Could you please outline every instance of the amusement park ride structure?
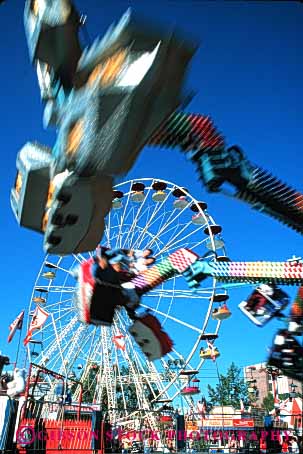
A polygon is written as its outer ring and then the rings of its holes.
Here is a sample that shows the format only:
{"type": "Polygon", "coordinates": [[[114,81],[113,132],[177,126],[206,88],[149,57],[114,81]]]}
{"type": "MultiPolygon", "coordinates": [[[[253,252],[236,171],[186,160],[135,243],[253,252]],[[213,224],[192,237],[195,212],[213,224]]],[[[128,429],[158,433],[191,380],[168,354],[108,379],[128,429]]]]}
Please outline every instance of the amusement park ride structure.
{"type": "MultiPolygon", "coordinates": [[[[82,380],[87,382],[94,363],[100,368],[90,384],[94,402],[100,403],[105,394],[111,399],[112,407],[127,410],[128,389],[131,384],[139,408],[154,408],[158,401],[165,399],[173,399],[186,384],[178,379],[182,370],[194,371],[200,368],[204,361],[199,355],[201,336],[205,331],[218,332],[221,322],[211,317],[213,307],[220,305],[220,300],[228,298],[226,290],[215,282],[215,278],[209,278],[206,285],[195,293],[187,288],[185,279],[180,275],[173,276],[148,292],[142,299],[138,314],[147,311],[158,318],[166,332],[177,330],[180,336],[167,356],[152,362],[145,357],[136,339],[131,334],[132,321],[124,308],[117,309],[111,326],[88,325],[79,322],[74,302],[77,286],[73,276],[75,267],[83,263],[91,255],[75,254],[67,257],[46,256],[33,290],[29,311],[30,315],[37,307],[36,299],[42,291],[44,298],[42,305],[51,315],[41,329],[33,332],[32,341],[41,341],[32,357],[33,344],[28,343],[30,360],[68,376],[74,371],[81,374],[82,380]],[[183,367],[173,372],[168,362],[183,359],[183,367]],[[184,312],[183,307],[189,304],[192,310],[184,312]],[[181,342],[186,337],[187,343],[181,342]]],[[[194,223],[198,213],[190,208],[199,204],[188,192],[172,183],[161,180],[162,191],[165,196],[160,202],[157,188],[160,181],[152,179],[142,179],[145,188],[139,203],[132,189],[135,181],[124,182],[114,189],[120,195],[119,202],[110,212],[106,221],[105,244],[113,249],[152,248],[156,263],[162,263],[181,245],[191,249],[201,255],[208,251],[211,243],[221,258],[226,257],[223,241],[212,233],[211,226],[218,225],[209,213],[201,211],[199,223],[194,223]]],[[[211,253],[208,260],[215,259],[215,254],[211,253]]],[[[183,396],[184,403],[191,401],[183,396]]],[[[79,396],[79,390],[75,390],[75,396],[79,396]]]]}
{"type": "MultiPolygon", "coordinates": [[[[187,113],[182,110],[189,97],[181,93],[187,66],[197,47],[175,34],[169,34],[141,23],[128,11],[116,26],[111,27],[101,41],[97,39],[89,48],[82,51],[78,35],[81,22],[79,15],[69,0],[25,1],[25,27],[31,61],[36,66],[42,100],[45,104],[44,126],[55,126],[59,132],[53,150],[36,143],[27,143],[17,155],[18,174],[11,195],[11,205],[20,225],[44,234],[44,249],[49,255],[43,264],[36,282],[29,311],[30,318],[38,307],[45,306],[49,318],[39,331],[33,332],[31,341],[39,341],[41,348],[35,356],[40,366],[45,365],[68,378],[78,361],[83,361],[82,380],[87,379],[93,364],[100,366],[94,380],[94,401],[100,403],[105,392],[109,408],[118,408],[117,388],[123,410],[127,410],[125,384],[132,380],[139,406],[148,410],[161,399],[170,399],[181,392],[186,400],[186,392],[177,385],[179,374],[173,374],[168,384],[164,384],[162,370],[169,360],[184,359],[184,372],[199,369],[205,359],[219,356],[208,339],[208,352],[195,355],[200,341],[210,327],[211,336],[217,336],[221,321],[231,315],[226,305],[228,285],[236,282],[264,284],[270,288],[258,287],[258,295],[241,307],[256,321],[262,311],[262,324],[279,314],[285,305],[285,297],[277,292],[277,285],[303,285],[303,263],[299,260],[292,262],[231,262],[226,255],[221,235],[222,227],[216,223],[208,212],[206,203],[193,198],[187,190],[169,182],[155,179],[141,179],[114,186],[115,179],[128,172],[145,144],[166,147],[178,147],[197,168],[199,180],[211,192],[223,191],[225,182],[234,188],[233,196],[270,215],[298,232],[303,233],[303,195],[248,161],[238,146],[228,147],[208,116],[187,113]],[[74,265],[85,267],[102,238],[105,248],[118,250],[121,256],[126,257],[125,251],[152,249],[157,262],[154,266],[139,272],[125,283],[119,282],[117,288],[130,302],[135,292],[139,300],[132,314],[125,303],[104,303],[105,310],[112,309],[113,317],[108,324],[101,317],[93,319],[82,317],[84,307],[88,314],[92,307],[91,298],[86,295],[88,281],[74,280],[74,265]],[[167,329],[175,323],[181,331],[192,333],[189,339],[190,348],[185,355],[175,346],[157,355],[141,341],[136,345],[132,337],[139,335],[136,323],[143,323],[145,309],[156,315],[167,329]],[[183,247],[196,258],[177,274],[163,271],[173,255],[183,247]],[[192,315],[201,311],[201,300],[209,301],[204,313],[205,321],[199,324],[192,315]],[[186,299],[192,304],[192,314],[186,314],[179,308],[186,299]],[[143,280],[148,291],[142,300],[139,288],[143,280]],[[219,310],[213,311],[215,302],[220,304],[219,310]],[[155,366],[147,357],[158,360],[155,366]],[[112,344],[120,338],[120,346],[112,344]],[[200,287],[206,278],[209,284],[200,287]]],[[[303,351],[294,337],[302,332],[302,298],[290,328],[280,332],[270,360],[287,373],[302,377],[302,371],[294,358],[303,351]]],[[[151,330],[151,342],[161,349],[166,346],[159,336],[160,328],[151,330]]],[[[88,290],[93,294],[101,289],[94,281],[88,290]]],[[[188,386],[188,395],[195,393],[197,386],[188,386]]],[[[78,396],[81,390],[75,386],[73,395],[78,396]]],[[[28,348],[30,361],[34,352],[28,348]]]]}

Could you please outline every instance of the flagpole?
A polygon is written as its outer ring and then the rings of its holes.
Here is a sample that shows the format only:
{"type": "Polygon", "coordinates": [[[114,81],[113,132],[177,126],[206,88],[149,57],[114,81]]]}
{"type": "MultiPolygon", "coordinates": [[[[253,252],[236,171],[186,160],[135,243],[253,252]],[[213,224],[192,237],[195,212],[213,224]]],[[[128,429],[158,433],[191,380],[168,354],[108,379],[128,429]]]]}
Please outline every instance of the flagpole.
{"type": "Polygon", "coordinates": [[[9,327],[9,334],[7,340],[9,344],[13,339],[15,335],[17,330],[20,331],[16,355],[14,364],[14,368],[16,368],[18,360],[20,348],[21,336],[23,326],[24,314],[25,311],[23,310],[12,323],[9,327]]]}
{"type": "Polygon", "coordinates": [[[17,363],[18,361],[20,348],[21,342],[21,338],[23,326],[23,322],[21,328],[19,331],[20,331],[19,336],[17,349],[15,361],[15,368],[17,367],[17,363]]]}

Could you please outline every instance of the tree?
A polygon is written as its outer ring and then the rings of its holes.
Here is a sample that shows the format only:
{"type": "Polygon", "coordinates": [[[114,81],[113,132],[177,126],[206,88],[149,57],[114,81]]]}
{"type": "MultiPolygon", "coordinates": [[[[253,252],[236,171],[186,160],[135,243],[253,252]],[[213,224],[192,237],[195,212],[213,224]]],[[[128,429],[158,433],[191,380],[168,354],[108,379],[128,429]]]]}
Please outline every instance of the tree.
{"type": "Polygon", "coordinates": [[[273,394],[269,393],[268,394],[268,395],[264,397],[262,404],[262,407],[268,412],[269,412],[274,409],[274,399],[273,394]]]}
{"type": "Polygon", "coordinates": [[[88,403],[92,403],[94,398],[95,390],[97,383],[97,378],[100,368],[100,366],[96,363],[94,363],[89,366],[89,370],[84,379],[82,382],[83,395],[82,397],[84,402],[88,403]]]}
{"type": "Polygon", "coordinates": [[[241,378],[241,369],[233,363],[229,367],[227,371],[226,375],[220,374],[219,378],[219,382],[214,389],[209,384],[208,387],[209,403],[213,406],[231,406],[235,408],[240,408],[241,399],[244,405],[249,405],[250,401],[248,393],[247,386],[243,378],[241,378]]]}
{"type": "MultiPolygon", "coordinates": [[[[124,397],[127,403],[127,407],[136,409],[140,406],[137,395],[136,387],[132,378],[132,374],[129,366],[122,365],[120,372],[121,377],[125,376],[126,379],[130,380],[130,383],[126,386],[123,387],[124,397]]],[[[124,409],[124,404],[121,385],[119,383],[116,388],[117,396],[117,405],[119,409],[124,409]]],[[[148,401],[151,402],[154,398],[153,394],[149,387],[143,385],[145,394],[148,401]]],[[[160,394],[155,383],[152,383],[151,386],[155,394],[160,394]]],[[[146,374],[149,371],[146,369],[146,374]]]]}

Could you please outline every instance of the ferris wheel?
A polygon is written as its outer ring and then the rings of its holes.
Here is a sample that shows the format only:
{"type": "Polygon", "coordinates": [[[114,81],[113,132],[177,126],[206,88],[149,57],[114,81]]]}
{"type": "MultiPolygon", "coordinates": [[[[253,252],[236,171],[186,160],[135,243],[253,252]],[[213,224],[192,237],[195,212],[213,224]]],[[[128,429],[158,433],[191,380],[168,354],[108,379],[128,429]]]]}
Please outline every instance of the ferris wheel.
{"type": "MultiPolygon", "coordinates": [[[[189,403],[193,393],[198,392],[198,386],[190,382],[205,361],[205,357],[200,356],[201,339],[206,332],[217,336],[221,321],[211,317],[213,309],[229,298],[225,291],[211,276],[200,289],[194,292],[189,289],[182,275],[171,278],[145,295],[141,300],[140,310],[149,312],[158,318],[164,330],[172,337],[174,344],[172,352],[160,360],[151,363],[141,351],[128,329],[131,322],[123,308],[117,312],[112,326],[89,326],[78,322],[74,300],[76,285],[74,269],[94,253],[60,257],[49,255],[44,260],[34,286],[29,306],[28,323],[38,306],[49,314],[41,329],[34,331],[28,346],[28,360],[66,377],[75,377],[85,384],[83,400],[88,403],[100,403],[105,400],[109,408],[121,410],[125,416],[132,414],[128,407],[148,409],[155,408],[155,404],[172,399],[181,393],[189,403]]],[[[208,212],[206,203],[196,199],[186,189],[167,181],[149,178],[119,183],[114,189],[114,197],[101,244],[110,248],[139,249],[151,249],[157,263],[179,248],[189,248],[200,256],[208,253],[211,260],[227,261],[221,233],[222,229],[208,212]]],[[[74,388],[74,398],[79,397],[79,388],[74,388]]]]}

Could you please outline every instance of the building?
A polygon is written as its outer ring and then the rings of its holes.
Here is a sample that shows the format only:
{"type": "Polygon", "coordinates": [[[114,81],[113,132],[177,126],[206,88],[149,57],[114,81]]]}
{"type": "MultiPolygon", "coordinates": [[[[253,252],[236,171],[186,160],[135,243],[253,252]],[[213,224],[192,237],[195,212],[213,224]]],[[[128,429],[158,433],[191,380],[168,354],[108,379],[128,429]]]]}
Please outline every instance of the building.
{"type": "Polygon", "coordinates": [[[300,382],[289,378],[284,375],[278,374],[276,370],[267,366],[266,363],[258,363],[260,364],[249,365],[244,368],[244,380],[255,390],[256,404],[261,407],[264,398],[270,393],[276,398],[279,396],[285,398],[292,392],[303,394],[303,384],[300,382]]]}

